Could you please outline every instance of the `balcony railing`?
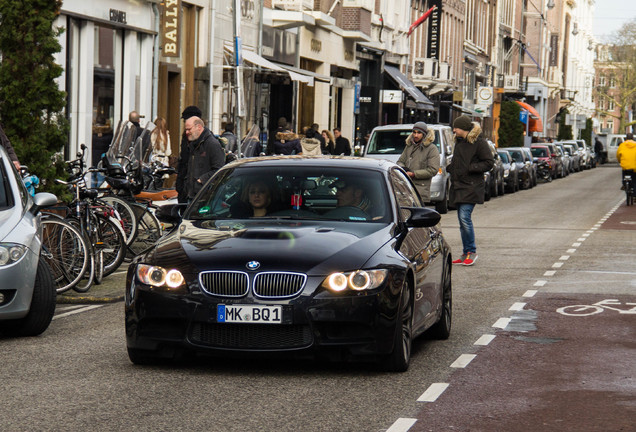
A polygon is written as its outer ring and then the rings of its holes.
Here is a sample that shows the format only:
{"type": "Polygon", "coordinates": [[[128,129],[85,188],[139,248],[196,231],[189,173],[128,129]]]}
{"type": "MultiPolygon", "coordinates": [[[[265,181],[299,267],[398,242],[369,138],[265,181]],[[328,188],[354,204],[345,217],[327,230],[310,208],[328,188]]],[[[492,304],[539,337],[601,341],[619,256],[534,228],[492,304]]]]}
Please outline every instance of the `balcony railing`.
{"type": "Polygon", "coordinates": [[[272,0],[272,8],[276,9],[280,9],[288,11],[312,11],[314,8],[314,0],[272,0]]]}

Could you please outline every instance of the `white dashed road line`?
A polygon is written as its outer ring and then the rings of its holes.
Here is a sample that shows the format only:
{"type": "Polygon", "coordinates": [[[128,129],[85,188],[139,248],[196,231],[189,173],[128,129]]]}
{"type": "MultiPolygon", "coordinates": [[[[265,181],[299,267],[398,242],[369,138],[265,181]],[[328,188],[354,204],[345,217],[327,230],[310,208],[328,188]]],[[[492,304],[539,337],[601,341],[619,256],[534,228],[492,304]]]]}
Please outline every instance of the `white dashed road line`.
{"type": "Polygon", "coordinates": [[[429,387],[417,400],[419,402],[434,402],[446,389],[450,385],[447,383],[432,383],[429,387]]]}
{"type": "Polygon", "coordinates": [[[71,315],[84,312],[101,307],[104,305],[102,304],[98,305],[94,305],[83,307],[78,308],[71,310],[68,312],[62,313],[53,317],[53,320],[60,318],[66,317],[71,315]]]}
{"type": "Polygon", "coordinates": [[[474,344],[474,345],[485,346],[487,346],[491,341],[495,339],[496,335],[487,334],[483,334],[474,344]]]}
{"type": "Polygon", "coordinates": [[[449,366],[452,368],[464,368],[477,356],[474,354],[462,354],[449,366]]]}
{"type": "Polygon", "coordinates": [[[511,311],[519,311],[523,310],[526,304],[526,303],[519,302],[515,302],[509,309],[511,311]]]}
{"type": "Polygon", "coordinates": [[[507,327],[511,320],[511,318],[499,318],[491,327],[504,329],[507,327]]]}
{"type": "Polygon", "coordinates": [[[523,297],[534,297],[538,291],[536,290],[527,290],[523,295],[523,297]]]}
{"type": "Polygon", "coordinates": [[[416,423],[417,419],[407,418],[400,418],[385,432],[405,432],[407,431],[416,423]]]}

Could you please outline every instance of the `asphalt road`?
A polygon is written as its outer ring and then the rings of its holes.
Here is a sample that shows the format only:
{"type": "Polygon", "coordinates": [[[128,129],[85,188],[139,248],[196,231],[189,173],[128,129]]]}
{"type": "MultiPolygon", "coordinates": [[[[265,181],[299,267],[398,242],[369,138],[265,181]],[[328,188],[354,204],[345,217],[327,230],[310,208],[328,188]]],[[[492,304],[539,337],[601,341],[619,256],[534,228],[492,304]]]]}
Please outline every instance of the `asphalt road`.
{"type": "MultiPolygon", "coordinates": [[[[143,367],[133,366],[127,358],[124,339],[123,306],[122,302],[88,306],[60,304],[51,328],[39,338],[0,339],[0,355],[3,410],[0,431],[114,430],[146,431],[167,430],[202,431],[318,431],[575,430],[561,420],[560,429],[515,427],[515,418],[544,421],[529,408],[541,403],[541,391],[534,391],[532,404],[523,392],[528,386],[511,379],[523,375],[537,389],[568,382],[573,395],[579,382],[555,373],[552,381],[539,373],[530,378],[519,369],[526,347],[513,343],[520,338],[570,339],[584,327],[613,335],[598,352],[614,352],[628,379],[607,381],[604,391],[628,395],[616,404],[633,414],[636,401],[635,365],[623,358],[634,358],[634,315],[616,313],[612,322],[589,325],[557,313],[555,308],[612,298],[633,299],[636,276],[633,253],[636,231],[630,221],[636,224],[636,208],[621,210],[620,169],[606,165],[518,193],[496,198],[476,208],[474,215],[479,258],[473,267],[453,267],[454,304],[453,331],[449,341],[416,340],[411,368],[404,374],[380,373],[368,365],[269,361],[204,360],[184,365],[143,367]],[[434,402],[418,400],[436,383],[449,384],[434,402]],[[474,345],[484,335],[495,335],[494,341],[485,346],[474,345]],[[611,212],[623,214],[621,221],[600,221],[611,212]],[[486,392],[489,374],[501,377],[486,392]],[[513,312],[512,305],[525,303],[513,312]]],[[[456,255],[462,253],[455,211],[442,216],[443,230],[456,255]]],[[[607,358],[599,354],[578,365],[581,376],[600,367],[607,358]]],[[[559,355],[558,344],[545,344],[553,349],[536,360],[550,366],[559,355]]],[[[568,346],[580,355],[569,356],[570,363],[586,357],[575,339],[568,346]]],[[[124,277],[111,277],[107,283],[117,285],[124,277]]],[[[589,430],[626,430],[610,427],[589,430]]],[[[593,315],[609,317],[609,311],[593,315]]]]}

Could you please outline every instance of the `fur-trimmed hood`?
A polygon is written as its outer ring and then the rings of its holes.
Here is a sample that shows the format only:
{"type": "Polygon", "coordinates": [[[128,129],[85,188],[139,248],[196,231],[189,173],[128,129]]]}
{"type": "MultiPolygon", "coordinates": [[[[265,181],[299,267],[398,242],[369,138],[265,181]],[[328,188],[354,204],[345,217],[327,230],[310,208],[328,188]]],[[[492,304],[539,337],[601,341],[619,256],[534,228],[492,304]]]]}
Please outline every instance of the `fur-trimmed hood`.
{"type": "MultiPolygon", "coordinates": [[[[424,146],[427,146],[433,142],[434,142],[435,138],[435,134],[434,130],[430,129],[429,129],[426,135],[422,140],[421,144],[424,146]]],[[[406,142],[405,140],[407,146],[414,144],[413,138],[413,134],[412,133],[406,138],[406,142]]]]}
{"type": "Polygon", "coordinates": [[[474,144],[477,139],[481,134],[482,133],[482,129],[478,122],[472,122],[473,127],[466,137],[466,141],[467,141],[472,144],[474,144]]]}
{"type": "Polygon", "coordinates": [[[290,141],[295,140],[299,138],[294,132],[289,131],[286,131],[282,132],[277,132],[275,138],[279,141],[283,143],[290,141]]]}
{"type": "Polygon", "coordinates": [[[322,154],[321,147],[321,143],[318,139],[314,138],[309,138],[305,137],[301,139],[302,154],[306,156],[320,155],[322,154]]]}

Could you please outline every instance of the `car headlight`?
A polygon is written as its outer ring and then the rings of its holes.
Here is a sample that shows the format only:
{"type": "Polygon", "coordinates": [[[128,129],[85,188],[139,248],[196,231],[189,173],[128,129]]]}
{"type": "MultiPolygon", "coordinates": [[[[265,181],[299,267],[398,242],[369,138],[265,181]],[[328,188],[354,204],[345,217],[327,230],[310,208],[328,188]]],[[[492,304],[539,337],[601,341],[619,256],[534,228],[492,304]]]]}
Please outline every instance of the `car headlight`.
{"type": "Polygon", "coordinates": [[[504,172],[504,177],[508,177],[510,173],[510,170],[509,169],[505,169],[504,172]]]}
{"type": "Polygon", "coordinates": [[[0,243],[0,266],[10,265],[18,261],[26,254],[27,248],[23,245],[12,243],[0,243]]]}
{"type": "Polygon", "coordinates": [[[347,290],[360,291],[373,289],[379,287],[385,280],[389,271],[385,269],[381,269],[379,270],[359,270],[352,272],[344,273],[338,272],[330,274],[322,283],[322,287],[334,292],[341,292],[347,290]]]}
{"type": "Polygon", "coordinates": [[[169,288],[177,288],[184,284],[185,279],[179,270],[173,269],[168,270],[162,267],[143,264],[137,265],[136,274],[138,281],[144,284],[159,287],[165,286],[169,288]]]}

